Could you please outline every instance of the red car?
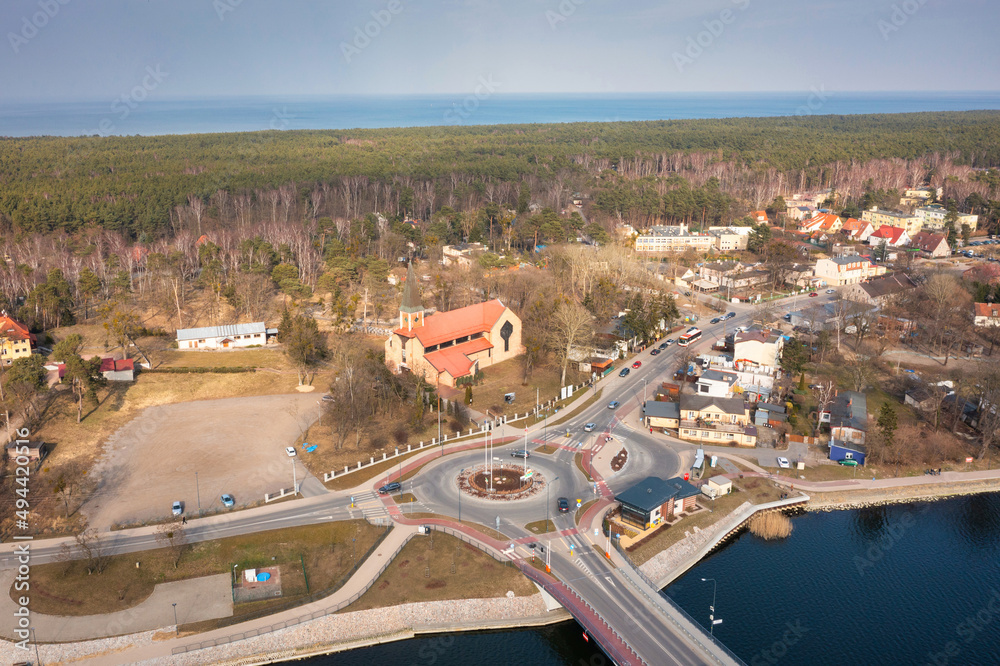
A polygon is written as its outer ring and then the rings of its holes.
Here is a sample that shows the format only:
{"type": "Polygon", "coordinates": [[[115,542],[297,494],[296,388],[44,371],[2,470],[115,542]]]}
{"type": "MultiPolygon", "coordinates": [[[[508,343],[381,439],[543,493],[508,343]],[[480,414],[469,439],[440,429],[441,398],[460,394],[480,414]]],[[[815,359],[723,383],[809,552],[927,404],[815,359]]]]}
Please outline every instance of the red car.
{"type": "Polygon", "coordinates": [[[638,368],[641,366],[641,362],[639,361],[635,361],[632,365],[632,367],[633,369],[638,368]]]}
{"type": "Polygon", "coordinates": [[[818,295],[818,293],[817,292],[813,292],[809,294],[809,297],[817,297],[818,295]]]}

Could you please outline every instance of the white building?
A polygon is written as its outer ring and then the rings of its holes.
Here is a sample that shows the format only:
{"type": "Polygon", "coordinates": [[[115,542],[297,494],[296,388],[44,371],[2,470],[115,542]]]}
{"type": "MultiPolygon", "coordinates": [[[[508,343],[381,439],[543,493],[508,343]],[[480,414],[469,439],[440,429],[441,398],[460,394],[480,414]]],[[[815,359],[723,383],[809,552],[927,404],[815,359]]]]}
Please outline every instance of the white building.
{"type": "MultiPolygon", "coordinates": [[[[922,228],[931,231],[939,231],[945,229],[945,218],[948,212],[947,208],[939,204],[934,204],[917,208],[914,213],[922,222],[922,228]]],[[[974,232],[977,228],[978,216],[971,214],[958,213],[958,218],[955,224],[956,230],[960,231],[963,225],[969,226],[970,231],[974,232]]]]}
{"type": "Polygon", "coordinates": [[[875,265],[868,258],[857,256],[847,256],[843,257],[825,258],[817,261],[814,270],[815,276],[822,279],[829,285],[837,286],[858,283],[870,278],[885,274],[887,269],[883,266],[875,265]]]}
{"type": "Polygon", "coordinates": [[[703,373],[698,379],[695,390],[698,395],[726,398],[732,397],[733,393],[733,388],[737,381],[737,376],[733,373],[710,369],[703,373]]]}
{"type": "Polygon", "coordinates": [[[677,226],[655,226],[637,237],[635,243],[636,252],[682,252],[690,248],[698,252],[706,252],[715,245],[716,236],[689,233],[687,225],[679,225],[677,226]]]}
{"type": "Polygon", "coordinates": [[[754,365],[774,368],[779,365],[783,344],[783,338],[778,332],[767,329],[753,329],[736,333],[734,340],[734,360],[738,367],[745,365],[754,365]]]}
{"type": "Polygon", "coordinates": [[[177,344],[179,350],[198,349],[217,349],[246,347],[258,345],[262,346],[267,343],[268,331],[264,322],[227,325],[177,330],[177,344]]]}

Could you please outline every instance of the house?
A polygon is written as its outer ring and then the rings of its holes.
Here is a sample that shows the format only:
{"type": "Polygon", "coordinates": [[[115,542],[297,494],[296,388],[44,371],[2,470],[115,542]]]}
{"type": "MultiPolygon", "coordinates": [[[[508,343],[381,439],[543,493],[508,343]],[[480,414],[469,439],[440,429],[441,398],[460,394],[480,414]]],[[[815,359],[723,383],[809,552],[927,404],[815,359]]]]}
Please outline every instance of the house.
{"type": "Polygon", "coordinates": [[[1000,326],[1000,304],[994,303],[974,303],[974,325],[978,327],[991,327],[1000,326]]]}
{"type": "Polygon", "coordinates": [[[31,356],[31,348],[36,344],[36,338],[25,325],[18,322],[7,315],[6,311],[0,311],[0,360],[5,365],[10,365],[14,359],[31,356]]]}
{"type": "Polygon", "coordinates": [[[224,349],[267,345],[268,336],[277,333],[268,330],[264,322],[247,323],[177,330],[177,344],[179,350],[203,349],[224,349]]]}
{"type": "Polygon", "coordinates": [[[812,216],[815,211],[815,209],[809,206],[804,205],[788,204],[786,207],[786,217],[794,221],[799,221],[812,216]]]}
{"type": "Polygon", "coordinates": [[[869,236],[867,241],[870,246],[875,247],[883,246],[894,247],[899,247],[910,244],[910,237],[904,228],[891,226],[882,226],[869,236]]]}
{"type": "Polygon", "coordinates": [[[20,465],[25,457],[29,463],[42,460],[48,455],[51,450],[51,445],[43,441],[30,441],[13,439],[6,446],[7,455],[10,460],[15,461],[20,465]]]}
{"type": "Polygon", "coordinates": [[[514,358],[523,352],[520,319],[498,299],[472,305],[446,312],[426,315],[420,300],[418,285],[410,263],[399,312],[400,326],[390,334],[384,345],[386,365],[394,372],[406,370],[423,377],[430,382],[453,387],[459,379],[473,376],[483,368],[514,358]]]}
{"type": "Polygon", "coordinates": [[[838,393],[831,404],[820,414],[820,423],[829,423],[831,430],[831,438],[852,444],[864,444],[866,438],[868,417],[866,402],[866,397],[863,393],[852,391],[843,391],[838,393]]]}
{"type": "Polygon", "coordinates": [[[723,495],[730,494],[733,488],[731,480],[723,475],[718,475],[710,478],[701,489],[702,493],[714,500],[723,495]]]}
{"type": "Polygon", "coordinates": [[[829,444],[830,450],[829,455],[829,459],[835,461],[854,460],[860,465],[864,465],[866,454],[866,447],[863,443],[842,441],[832,438],[829,444]]]}
{"type": "Polygon", "coordinates": [[[825,258],[817,260],[814,269],[815,277],[822,279],[826,284],[833,286],[840,286],[858,283],[875,276],[886,274],[886,268],[872,263],[869,258],[861,256],[846,256],[844,257],[825,258]]]}
{"type": "Polygon", "coordinates": [[[741,398],[719,398],[710,396],[690,395],[682,395],[680,403],[681,420],[678,432],[680,439],[711,442],[719,444],[732,443],[741,446],[756,446],[757,430],[749,424],[749,409],[741,398]]]}
{"type": "Polygon", "coordinates": [[[943,195],[943,188],[922,187],[906,189],[903,196],[900,200],[900,206],[917,206],[925,204],[932,199],[943,195]]]}
{"type": "MultiPolygon", "coordinates": [[[[914,211],[914,215],[921,220],[922,227],[935,231],[940,231],[945,229],[945,219],[948,214],[948,209],[940,204],[933,204],[918,208],[914,211]]],[[[968,226],[970,232],[976,232],[978,221],[978,215],[957,213],[957,218],[954,224],[954,228],[958,231],[961,231],[963,226],[968,226]]]]}
{"type": "Polygon", "coordinates": [[[734,338],[734,361],[737,365],[762,366],[773,369],[779,365],[784,339],[776,330],[752,328],[746,331],[737,332],[734,338]]]}
{"type": "Polygon", "coordinates": [[[758,224],[768,224],[769,222],[766,211],[764,210],[759,210],[753,211],[748,215],[758,224]]]}
{"type": "Polygon", "coordinates": [[[714,237],[714,248],[720,252],[726,252],[746,250],[751,232],[753,231],[753,227],[709,227],[708,234],[714,237]]]}
{"type": "Polygon", "coordinates": [[[637,252],[681,252],[692,249],[698,252],[707,252],[714,246],[716,237],[711,235],[695,234],[689,233],[687,225],[678,225],[676,226],[654,226],[643,234],[637,236],[635,242],[635,248],[637,252]]]}
{"type": "Polygon", "coordinates": [[[879,307],[883,307],[899,296],[917,288],[917,283],[905,273],[894,273],[873,278],[865,282],[853,285],[843,291],[843,298],[854,302],[867,304],[879,307]]]}
{"type": "Polygon", "coordinates": [[[675,430],[679,427],[680,419],[680,408],[679,403],[675,402],[655,401],[645,401],[643,412],[646,427],[675,430]]]}
{"type": "Polygon", "coordinates": [[[843,226],[844,222],[840,217],[832,213],[821,212],[814,216],[813,220],[819,221],[819,225],[816,230],[821,231],[827,234],[834,234],[839,232],[843,226]]]}
{"type": "Polygon", "coordinates": [[[874,207],[868,210],[863,211],[861,220],[870,222],[876,231],[883,226],[897,227],[905,230],[910,238],[921,230],[923,222],[921,218],[914,215],[896,211],[888,211],[874,207]]]}
{"type": "Polygon", "coordinates": [[[946,235],[942,234],[937,234],[926,231],[921,231],[914,236],[911,242],[911,246],[920,250],[933,258],[948,256],[952,253],[948,245],[946,235]]]}
{"type": "Polygon", "coordinates": [[[713,369],[709,369],[700,376],[695,386],[695,392],[699,395],[726,398],[732,397],[733,393],[733,388],[737,381],[737,377],[735,373],[725,372],[713,369]]]}
{"type": "Polygon", "coordinates": [[[650,476],[614,497],[620,503],[621,517],[623,522],[643,530],[650,528],[681,514],[686,511],[693,511],[696,507],[696,498],[700,490],[688,482],[677,477],[666,480],[650,476]]]}
{"type": "Polygon", "coordinates": [[[919,386],[904,393],[904,403],[913,407],[921,411],[930,411],[935,408],[936,404],[935,397],[931,389],[919,386]]]}
{"type": "Polygon", "coordinates": [[[994,286],[1000,284],[1000,265],[992,262],[978,264],[962,272],[962,280],[974,282],[978,282],[994,286]]]}
{"type": "Polygon", "coordinates": [[[863,243],[867,241],[869,237],[874,231],[874,229],[870,222],[853,218],[848,218],[843,224],[841,228],[840,233],[849,239],[863,243]]]}
{"type": "Polygon", "coordinates": [[[132,359],[117,360],[112,358],[102,358],[101,361],[100,371],[106,380],[111,381],[134,381],[134,364],[132,359]]]}
{"type": "Polygon", "coordinates": [[[445,245],[442,249],[442,261],[445,266],[456,265],[466,267],[471,267],[476,258],[484,252],[484,246],[480,243],[464,243],[456,245],[445,245]]]}
{"type": "Polygon", "coordinates": [[[765,426],[769,425],[773,427],[781,424],[787,422],[787,415],[785,406],[763,402],[758,403],[754,418],[754,426],[765,426]]]}

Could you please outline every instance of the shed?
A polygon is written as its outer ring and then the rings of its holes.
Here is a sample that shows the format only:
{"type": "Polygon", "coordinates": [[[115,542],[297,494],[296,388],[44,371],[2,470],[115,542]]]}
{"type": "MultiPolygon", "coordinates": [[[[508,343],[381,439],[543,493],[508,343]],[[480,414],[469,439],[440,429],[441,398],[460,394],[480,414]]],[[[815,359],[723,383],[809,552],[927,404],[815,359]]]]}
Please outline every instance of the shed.
{"type": "Polygon", "coordinates": [[[829,446],[830,448],[829,459],[839,462],[846,460],[854,460],[860,465],[864,465],[866,456],[866,446],[862,443],[842,441],[844,440],[831,439],[829,446]]]}
{"type": "Polygon", "coordinates": [[[9,459],[14,460],[19,457],[27,457],[29,462],[39,461],[45,458],[51,450],[51,445],[43,441],[13,440],[7,444],[6,448],[9,459]]]}
{"type": "Polygon", "coordinates": [[[127,359],[119,360],[111,358],[102,358],[101,361],[100,371],[107,381],[134,381],[134,364],[132,359],[127,359]]]}
{"type": "Polygon", "coordinates": [[[713,499],[732,492],[732,481],[723,475],[718,475],[710,478],[702,488],[702,493],[713,499]]]}

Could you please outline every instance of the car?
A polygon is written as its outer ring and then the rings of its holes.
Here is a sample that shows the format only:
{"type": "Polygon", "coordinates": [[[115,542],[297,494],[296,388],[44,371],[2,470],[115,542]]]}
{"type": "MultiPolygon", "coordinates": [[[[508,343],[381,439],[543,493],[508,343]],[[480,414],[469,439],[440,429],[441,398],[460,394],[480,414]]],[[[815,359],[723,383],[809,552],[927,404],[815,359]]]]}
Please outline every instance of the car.
{"type": "Polygon", "coordinates": [[[228,494],[221,494],[221,500],[224,506],[228,508],[232,508],[235,504],[234,498],[228,494]]]}
{"type": "Polygon", "coordinates": [[[519,458],[526,459],[530,457],[530,452],[524,449],[519,449],[517,450],[511,451],[510,455],[514,458],[519,458]]]}
{"type": "Polygon", "coordinates": [[[397,482],[392,482],[383,486],[378,489],[378,493],[384,495],[393,493],[399,491],[402,487],[401,483],[397,482]]]}
{"type": "Polygon", "coordinates": [[[836,293],[836,290],[832,288],[828,289],[827,289],[825,293],[827,294],[831,294],[836,293]]]}
{"type": "Polygon", "coordinates": [[[331,394],[326,394],[321,397],[322,401],[331,402],[335,400],[334,396],[331,394]]]}
{"type": "Polygon", "coordinates": [[[650,353],[651,356],[655,356],[661,353],[661,350],[659,349],[652,349],[650,353]]]}
{"type": "Polygon", "coordinates": [[[736,317],[736,313],[734,312],[728,312],[725,316],[725,320],[731,319],[736,317]]]}
{"type": "Polygon", "coordinates": [[[618,409],[616,408],[620,405],[620,401],[611,401],[607,406],[608,409],[618,409]]]}
{"type": "Polygon", "coordinates": [[[641,361],[636,360],[632,365],[632,369],[636,369],[642,366],[641,361]]]}
{"type": "Polygon", "coordinates": [[[691,295],[693,294],[689,291],[685,291],[684,294],[684,296],[689,297],[693,296],[691,295]]]}
{"type": "Polygon", "coordinates": [[[668,339],[664,344],[668,347],[676,343],[676,340],[674,339],[668,339]]]}
{"type": "Polygon", "coordinates": [[[779,467],[785,469],[790,468],[790,464],[787,458],[781,457],[777,457],[777,463],[779,467]]]}
{"type": "Polygon", "coordinates": [[[182,501],[175,501],[172,505],[172,516],[180,516],[184,510],[182,501]]]}
{"type": "Polygon", "coordinates": [[[658,350],[663,350],[669,347],[670,341],[665,341],[658,346],[658,350]]]}
{"type": "Polygon", "coordinates": [[[845,459],[837,462],[841,465],[854,467],[858,466],[858,461],[851,459],[845,459]]]}
{"type": "Polygon", "coordinates": [[[585,424],[584,428],[583,428],[585,432],[590,432],[594,431],[596,427],[596,423],[591,422],[586,424],[585,424]]]}
{"type": "Polygon", "coordinates": [[[816,292],[811,292],[809,295],[809,297],[817,297],[818,295],[818,293],[816,292]]]}
{"type": "Polygon", "coordinates": [[[558,511],[562,513],[566,513],[570,511],[570,506],[568,498],[564,497],[560,497],[557,501],[557,505],[558,511]]]}
{"type": "Polygon", "coordinates": [[[630,374],[630,369],[628,368],[624,368],[620,371],[619,376],[621,377],[625,377],[630,374]]]}
{"type": "Polygon", "coordinates": [[[710,323],[712,324],[716,324],[720,323],[721,319],[718,317],[711,319],[710,323]]]}
{"type": "Polygon", "coordinates": [[[289,457],[293,457],[297,455],[296,453],[296,449],[294,447],[290,446],[285,448],[285,452],[289,457]]]}

